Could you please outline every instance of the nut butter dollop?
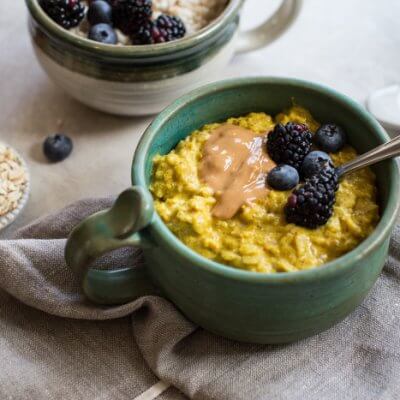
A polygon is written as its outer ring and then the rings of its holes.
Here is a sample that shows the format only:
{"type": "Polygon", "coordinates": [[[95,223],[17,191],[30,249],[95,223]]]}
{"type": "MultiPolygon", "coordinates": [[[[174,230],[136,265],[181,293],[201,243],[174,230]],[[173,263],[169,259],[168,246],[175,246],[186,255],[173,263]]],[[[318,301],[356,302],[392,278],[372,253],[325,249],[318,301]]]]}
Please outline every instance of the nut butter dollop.
{"type": "Polygon", "coordinates": [[[277,165],[270,159],[266,150],[266,135],[258,136],[250,130],[231,124],[223,124],[212,132],[210,137],[205,144],[199,170],[200,179],[212,188],[217,198],[217,202],[212,211],[214,216],[221,219],[229,219],[233,217],[243,204],[264,197],[268,191],[266,184],[266,174],[277,165]]]}

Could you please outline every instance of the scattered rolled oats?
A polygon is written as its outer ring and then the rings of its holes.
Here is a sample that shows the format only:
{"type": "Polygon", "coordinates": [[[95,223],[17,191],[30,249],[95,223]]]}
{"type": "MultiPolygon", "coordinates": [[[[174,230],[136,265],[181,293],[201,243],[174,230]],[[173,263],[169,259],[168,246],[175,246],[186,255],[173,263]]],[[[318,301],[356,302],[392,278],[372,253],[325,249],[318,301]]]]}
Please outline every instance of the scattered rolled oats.
{"type": "Polygon", "coordinates": [[[20,200],[24,194],[27,186],[28,178],[26,169],[18,155],[9,147],[0,143],[0,217],[1,217],[15,210],[18,206],[20,200]]]}

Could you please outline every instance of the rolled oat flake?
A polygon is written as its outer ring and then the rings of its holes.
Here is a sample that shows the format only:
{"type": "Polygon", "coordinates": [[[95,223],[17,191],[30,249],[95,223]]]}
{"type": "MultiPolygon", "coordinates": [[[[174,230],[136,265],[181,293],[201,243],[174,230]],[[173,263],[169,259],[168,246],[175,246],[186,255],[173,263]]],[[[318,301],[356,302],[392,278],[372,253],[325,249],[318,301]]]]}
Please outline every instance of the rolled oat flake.
{"type": "Polygon", "coordinates": [[[7,146],[0,143],[0,217],[1,217],[13,211],[17,208],[20,201],[26,189],[27,181],[27,172],[19,156],[14,150],[7,146]]]}

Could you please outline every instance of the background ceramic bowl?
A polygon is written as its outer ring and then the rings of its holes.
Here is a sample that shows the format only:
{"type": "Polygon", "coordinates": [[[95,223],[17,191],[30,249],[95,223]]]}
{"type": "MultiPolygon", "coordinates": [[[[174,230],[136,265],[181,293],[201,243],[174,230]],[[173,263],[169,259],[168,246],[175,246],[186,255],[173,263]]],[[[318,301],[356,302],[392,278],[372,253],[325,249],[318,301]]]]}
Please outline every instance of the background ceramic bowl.
{"type": "Polygon", "coordinates": [[[302,0],[285,0],[275,14],[259,28],[246,32],[238,33],[240,13],[244,0],[230,0],[222,15],[205,28],[195,34],[173,42],[155,45],[135,46],[118,46],[106,45],[73,35],[56,24],[45,14],[36,0],[26,0],[30,13],[29,26],[35,53],[40,63],[51,79],[74,98],[91,107],[110,113],[133,116],[157,113],[172,101],[190,90],[203,84],[215,80],[218,73],[226,67],[235,52],[243,52],[257,49],[266,45],[282,34],[291,24],[298,14],[302,0]]]}
{"type": "Polygon", "coordinates": [[[289,342],[321,332],[347,316],[365,297],[379,275],[387,257],[390,235],[398,214],[399,171],[395,160],[382,162],[372,167],[376,174],[380,200],[381,220],[373,233],[356,248],[338,259],[315,269],[288,273],[266,274],[240,270],[211,261],[195,253],[176,238],[153,210],[152,199],[148,187],[152,174],[152,161],[155,155],[169,153],[179,141],[203,125],[252,112],[263,111],[273,115],[290,106],[293,100],[310,110],[317,120],[335,122],[343,126],[348,133],[350,143],[361,153],[389,140],[386,132],[361,106],[344,96],[326,87],[298,80],[270,78],[250,78],[213,84],[195,91],[178,100],[160,114],[146,131],[137,149],[132,168],[132,182],[135,186],[123,193],[110,211],[94,215],[77,227],[69,239],[66,250],[67,263],[78,273],[84,276],[83,285],[86,295],[94,301],[105,304],[123,303],[145,294],[155,293],[148,278],[190,319],[208,330],[227,337],[248,342],[269,343],[289,342]],[[128,269],[117,271],[104,271],[88,270],[90,262],[105,252],[127,246],[142,246],[147,263],[145,269],[128,269]]]}

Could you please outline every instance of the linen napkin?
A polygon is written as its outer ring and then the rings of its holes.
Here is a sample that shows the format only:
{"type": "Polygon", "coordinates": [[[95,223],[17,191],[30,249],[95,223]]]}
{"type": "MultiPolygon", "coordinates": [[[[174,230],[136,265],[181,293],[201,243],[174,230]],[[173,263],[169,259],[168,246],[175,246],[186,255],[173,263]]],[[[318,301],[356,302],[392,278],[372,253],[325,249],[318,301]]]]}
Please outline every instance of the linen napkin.
{"type": "MultiPolygon", "coordinates": [[[[152,371],[163,381],[176,387],[193,400],[309,400],[400,399],[400,228],[395,229],[390,248],[390,255],[382,275],[364,303],[346,320],[327,331],[311,338],[292,344],[275,346],[237,343],[211,334],[189,322],[165,299],[153,296],[144,297],[125,305],[112,307],[96,306],[85,299],[74,276],[65,264],[63,255],[67,235],[78,222],[90,214],[110,206],[113,198],[83,200],[56,213],[43,218],[20,230],[11,239],[0,241],[0,288],[24,303],[54,316],[86,320],[110,320],[130,315],[132,323],[132,336],[152,371]]],[[[116,252],[106,263],[116,267],[138,265],[144,262],[140,250],[116,252]]],[[[94,358],[104,359],[104,349],[93,347],[94,358]]],[[[57,354],[43,354],[42,362],[56,358],[57,354]]],[[[107,377],[98,375],[99,382],[107,377]]],[[[67,399],[66,392],[60,396],[67,399]]]]}

